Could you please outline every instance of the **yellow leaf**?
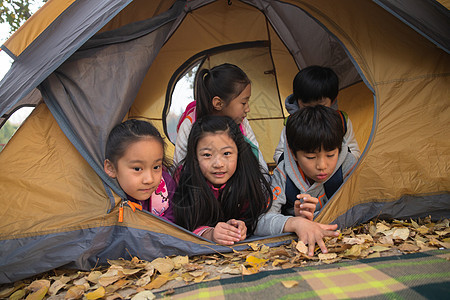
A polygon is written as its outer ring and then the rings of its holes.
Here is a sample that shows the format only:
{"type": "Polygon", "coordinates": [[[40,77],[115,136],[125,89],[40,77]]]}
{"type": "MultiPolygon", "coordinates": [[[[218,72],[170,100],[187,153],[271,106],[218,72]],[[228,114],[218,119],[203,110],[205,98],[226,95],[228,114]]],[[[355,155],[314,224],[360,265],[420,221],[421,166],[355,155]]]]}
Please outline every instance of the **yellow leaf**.
{"type": "Polygon", "coordinates": [[[33,291],[37,291],[43,288],[47,288],[47,290],[50,286],[50,281],[48,280],[35,280],[29,285],[28,286],[26,289],[35,292],[33,291]]]}
{"type": "Polygon", "coordinates": [[[209,273],[205,272],[200,276],[196,277],[195,276],[194,282],[197,283],[198,283],[203,281],[205,277],[209,275],[209,273]]]}
{"type": "Polygon", "coordinates": [[[248,255],[246,259],[246,263],[253,267],[258,268],[258,269],[265,265],[265,264],[268,260],[269,259],[265,259],[259,258],[253,255],[248,255]]]}
{"type": "Polygon", "coordinates": [[[207,282],[211,281],[218,280],[220,279],[220,275],[216,276],[215,277],[203,280],[203,282],[207,282]]]}
{"type": "Polygon", "coordinates": [[[27,296],[26,299],[27,300],[40,300],[44,298],[47,293],[48,289],[48,287],[43,287],[36,291],[35,291],[27,296]]]}
{"type": "Polygon", "coordinates": [[[151,300],[156,298],[156,296],[150,291],[141,291],[132,297],[131,300],[151,300]]]}
{"type": "Polygon", "coordinates": [[[305,242],[299,241],[297,244],[296,248],[300,253],[307,254],[308,252],[308,247],[303,243],[305,242]]]}
{"type": "Polygon", "coordinates": [[[161,275],[156,278],[151,282],[143,287],[144,288],[149,290],[154,289],[160,288],[163,285],[168,281],[169,275],[168,273],[164,273],[166,274],[161,275]]]}
{"type": "Polygon", "coordinates": [[[21,289],[16,291],[9,297],[9,300],[17,300],[22,299],[24,298],[26,293],[25,289],[21,289]]]}
{"type": "Polygon", "coordinates": [[[22,286],[17,286],[7,287],[0,291],[0,299],[3,298],[5,298],[9,296],[15,292],[18,289],[24,285],[22,283],[22,286]]]}
{"type": "Polygon", "coordinates": [[[262,245],[260,251],[262,254],[268,253],[270,251],[270,247],[266,245],[262,245]]]}
{"type": "Polygon", "coordinates": [[[375,245],[371,247],[370,250],[376,252],[381,252],[386,251],[391,249],[391,248],[379,245],[375,245]]]}
{"type": "Polygon", "coordinates": [[[429,228],[423,225],[416,229],[417,231],[418,232],[423,235],[424,235],[428,233],[429,233],[429,228]]]}
{"type": "Polygon", "coordinates": [[[175,270],[176,269],[178,269],[182,266],[190,262],[188,256],[177,256],[173,258],[171,258],[171,259],[174,265],[175,270]]]}
{"type": "Polygon", "coordinates": [[[127,276],[137,273],[143,269],[139,268],[137,269],[124,269],[122,270],[123,274],[127,276]]]}
{"type": "Polygon", "coordinates": [[[82,297],[86,289],[87,288],[83,285],[76,285],[74,286],[70,287],[65,296],[65,298],[67,300],[78,299],[82,297]]]}
{"type": "Polygon", "coordinates": [[[349,257],[359,257],[361,255],[361,251],[362,249],[361,245],[353,245],[352,248],[348,249],[344,252],[344,256],[349,257]]]}
{"type": "Polygon", "coordinates": [[[103,274],[99,271],[93,271],[88,275],[87,280],[95,284],[99,282],[98,281],[99,277],[103,274]]]}
{"type": "Polygon", "coordinates": [[[106,292],[104,287],[102,286],[101,286],[94,291],[86,294],[85,297],[89,300],[93,300],[98,299],[104,297],[106,292]]]}
{"type": "Polygon", "coordinates": [[[411,221],[412,227],[416,229],[420,227],[417,223],[416,221],[415,223],[415,221],[411,219],[411,221]]]}
{"type": "Polygon", "coordinates": [[[376,258],[381,257],[380,252],[374,252],[370,254],[366,257],[369,258],[376,258]]]}
{"type": "Polygon", "coordinates": [[[290,288],[291,288],[298,285],[299,283],[297,281],[291,280],[287,280],[289,281],[281,281],[281,283],[285,286],[283,287],[290,288]]]}
{"type": "Polygon", "coordinates": [[[157,258],[150,263],[157,271],[158,271],[162,274],[171,272],[173,270],[174,266],[174,264],[170,258],[157,258]]]}

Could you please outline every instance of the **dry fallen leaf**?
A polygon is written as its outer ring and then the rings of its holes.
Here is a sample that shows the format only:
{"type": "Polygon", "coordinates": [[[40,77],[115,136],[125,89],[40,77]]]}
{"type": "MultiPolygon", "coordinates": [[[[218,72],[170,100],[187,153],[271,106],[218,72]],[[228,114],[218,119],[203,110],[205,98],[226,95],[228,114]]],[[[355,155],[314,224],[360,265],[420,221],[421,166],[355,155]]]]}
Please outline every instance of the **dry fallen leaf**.
{"type": "Polygon", "coordinates": [[[25,289],[21,289],[16,291],[9,297],[9,300],[17,300],[21,299],[25,297],[26,293],[25,289]]]}
{"type": "Polygon", "coordinates": [[[158,272],[162,274],[171,272],[173,270],[174,266],[174,265],[173,261],[169,258],[156,258],[150,263],[158,272]]]}
{"type": "Polygon", "coordinates": [[[334,259],[338,256],[337,255],[336,253],[329,253],[323,254],[325,253],[320,253],[318,254],[319,260],[329,260],[334,259]]]}
{"type": "Polygon", "coordinates": [[[165,273],[165,274],[160,275],[157,277],[151,282],[142,288],[148,289],[148,290],[160,288],[163,285],[169,280],[169,273],[165,273]]]}
{"type": "Polygon", "coordinates": [[[189,263],[189,259],[188,256],[178,256],[171,258],[172,261],[175,269],[179,269],[180,268],[184,265],[189,263]]]}
{"type": "Polygon", "coordinates": [[[296,248],[300,253],[307,254],[308,252],[308,247],[301,241],[300,240],[297,244],[296,248]]]}
{"type": "Polygon", "coordinates": [[[94,291],[86,294],[85,297],[89,300],[93,300],[98,299],[104,297],[106,292],[104,287],[102,286],[101,286],[94,291]]]}
{"type": "Polygon", "coordinates": [[[150,291],[141,291],[132,297],[131,300],[151,300],[156,298],[156,296],[150,291]]]}
{"type": "Polygon", "coordinates": [[[83,285],[78,285],[70,287],[65,296],[65,298],[66,300],[79,299],[81,298],[86,290],[86,287],[83,285]]]}
{"type": "Polygon", "coordinates": [[[285,286],[283,287],[290,288],[291,288],[298,285],[299,284],[298,282],[293,280],[288,280],[290,281],[281,281],[281,283],[285,286]]]}

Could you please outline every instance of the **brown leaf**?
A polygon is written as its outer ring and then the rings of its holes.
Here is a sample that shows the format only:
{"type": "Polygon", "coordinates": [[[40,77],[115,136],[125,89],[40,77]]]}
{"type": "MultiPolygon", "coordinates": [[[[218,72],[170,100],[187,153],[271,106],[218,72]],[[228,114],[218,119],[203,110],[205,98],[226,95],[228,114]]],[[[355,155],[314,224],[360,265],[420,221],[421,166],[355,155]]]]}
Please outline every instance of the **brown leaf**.
{"type": "Polygon", "coordinates": [[[87,288],[83,285],[78,285],[70,287],[66,294],[64,299],[69,300],[76,299],[80,299],[83,295],[86,289],[87,288]]]}
{"type": "Polygon", "coordinates": [[[399,250],[405,252],[416,252],[420,250],[420,248],[419,246],[408,243],[404,243],[398,247],[399,250]]]}
{"type": "Polygon", "coordinates": [[[157,277],[151,282],[142,288],[144,288],[150,290],[159,288],[167,282],[169,278],[169,276],[168,272],[157,277]]]}
{"type": "Polygon", "coordinates": [[[120,279],[120,276],[118,275],[115,275],[111,276],[101,276],[98,280],[98,284],[102,285],[100,286],[106,287],[120,279]]]}

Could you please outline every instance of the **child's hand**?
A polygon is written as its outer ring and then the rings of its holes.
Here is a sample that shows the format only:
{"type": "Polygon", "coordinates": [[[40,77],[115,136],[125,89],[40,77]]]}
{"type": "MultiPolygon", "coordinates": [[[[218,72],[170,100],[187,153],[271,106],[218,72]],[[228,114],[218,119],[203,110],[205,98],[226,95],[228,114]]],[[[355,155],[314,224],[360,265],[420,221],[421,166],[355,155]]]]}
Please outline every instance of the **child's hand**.
{"type": "Polygon", "coordinates": [[[310,194],[298,194],[296,199],[302,199],[302,201],[298,200],[295,201],[294,206],[294,210],[295,216],[300,216],[312,221],[314,216],[314,212],[316,208],[317,202],[318,204],[318,199],[309,195],[310,194]]]}
{"type": "Polygon", "coordinates": [[[327,236],[332,237],[336,237],[340,234],[336,231],[337,227],[337,224],[327,225],[315,222],[302,217],[292,217],[287,220],[284,228],[284,232],[295,232],[301,241],[308,245],[308,255],[313,256],[316,242],[321,249],[323,253],[328,253],[327,249],[323,240],[323,238],[327,236]]]}
{"type": "MultiPolygon", "coordinates": [[[[226,245],[232,245],[236,242],[241,241],[241,230],[240,228],[227,223],[233,221],[237,221],[233,219],[226,222],[220,222],[213,228],[201,235],[219,244],[226,245]]],[[[245,228],[245,234],[246,232],[246,226],[245,228]]]]}
{"type": "Polygon", "coordinates": [[[236,227],[241,231],[241,235],[240,240],[244,240],[246,237],[247,228],[245,224],[246,223],[241,220],[238,220],[232,219],[226,222],[226,223],[236,227]]]}

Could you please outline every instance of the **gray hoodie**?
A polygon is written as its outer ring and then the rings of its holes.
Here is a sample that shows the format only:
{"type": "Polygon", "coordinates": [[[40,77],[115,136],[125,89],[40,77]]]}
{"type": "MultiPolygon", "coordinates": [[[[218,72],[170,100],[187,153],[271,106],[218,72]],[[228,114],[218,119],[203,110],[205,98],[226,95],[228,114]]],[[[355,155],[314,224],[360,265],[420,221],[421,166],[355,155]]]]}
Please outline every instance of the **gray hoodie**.
{"type": "MultiPolygon", "coordinates": [[[[286,204],[286,197],[285,193],[286,185],[286,176],[288,176],[299,190],[299,193],[304,193],[309,194],[313,197],[318,198],[323,206],[328,200],[325,191],[323,183],[315,183],[310,186],[303,178],[300,172],[291,150],[285,142],[284,153],[284,160],[279,163],[273,174],[272,179],[271,186],[273,193],[273,202],[269,211],[260,217],[255,231],[255,235],[263,236],[281,234],[283,231],[285,223],[291,217],[281,214],[282,206],[286,204]]],[[[332,175],[342,166],[342,172],[344,180],[348,175],[356,164],[357,160],[348,150],[348,145],[344,142],[338,157],[338,161],[332,175]]],[[[316,209],[316,214],[320,211],[316,209]]]]}

